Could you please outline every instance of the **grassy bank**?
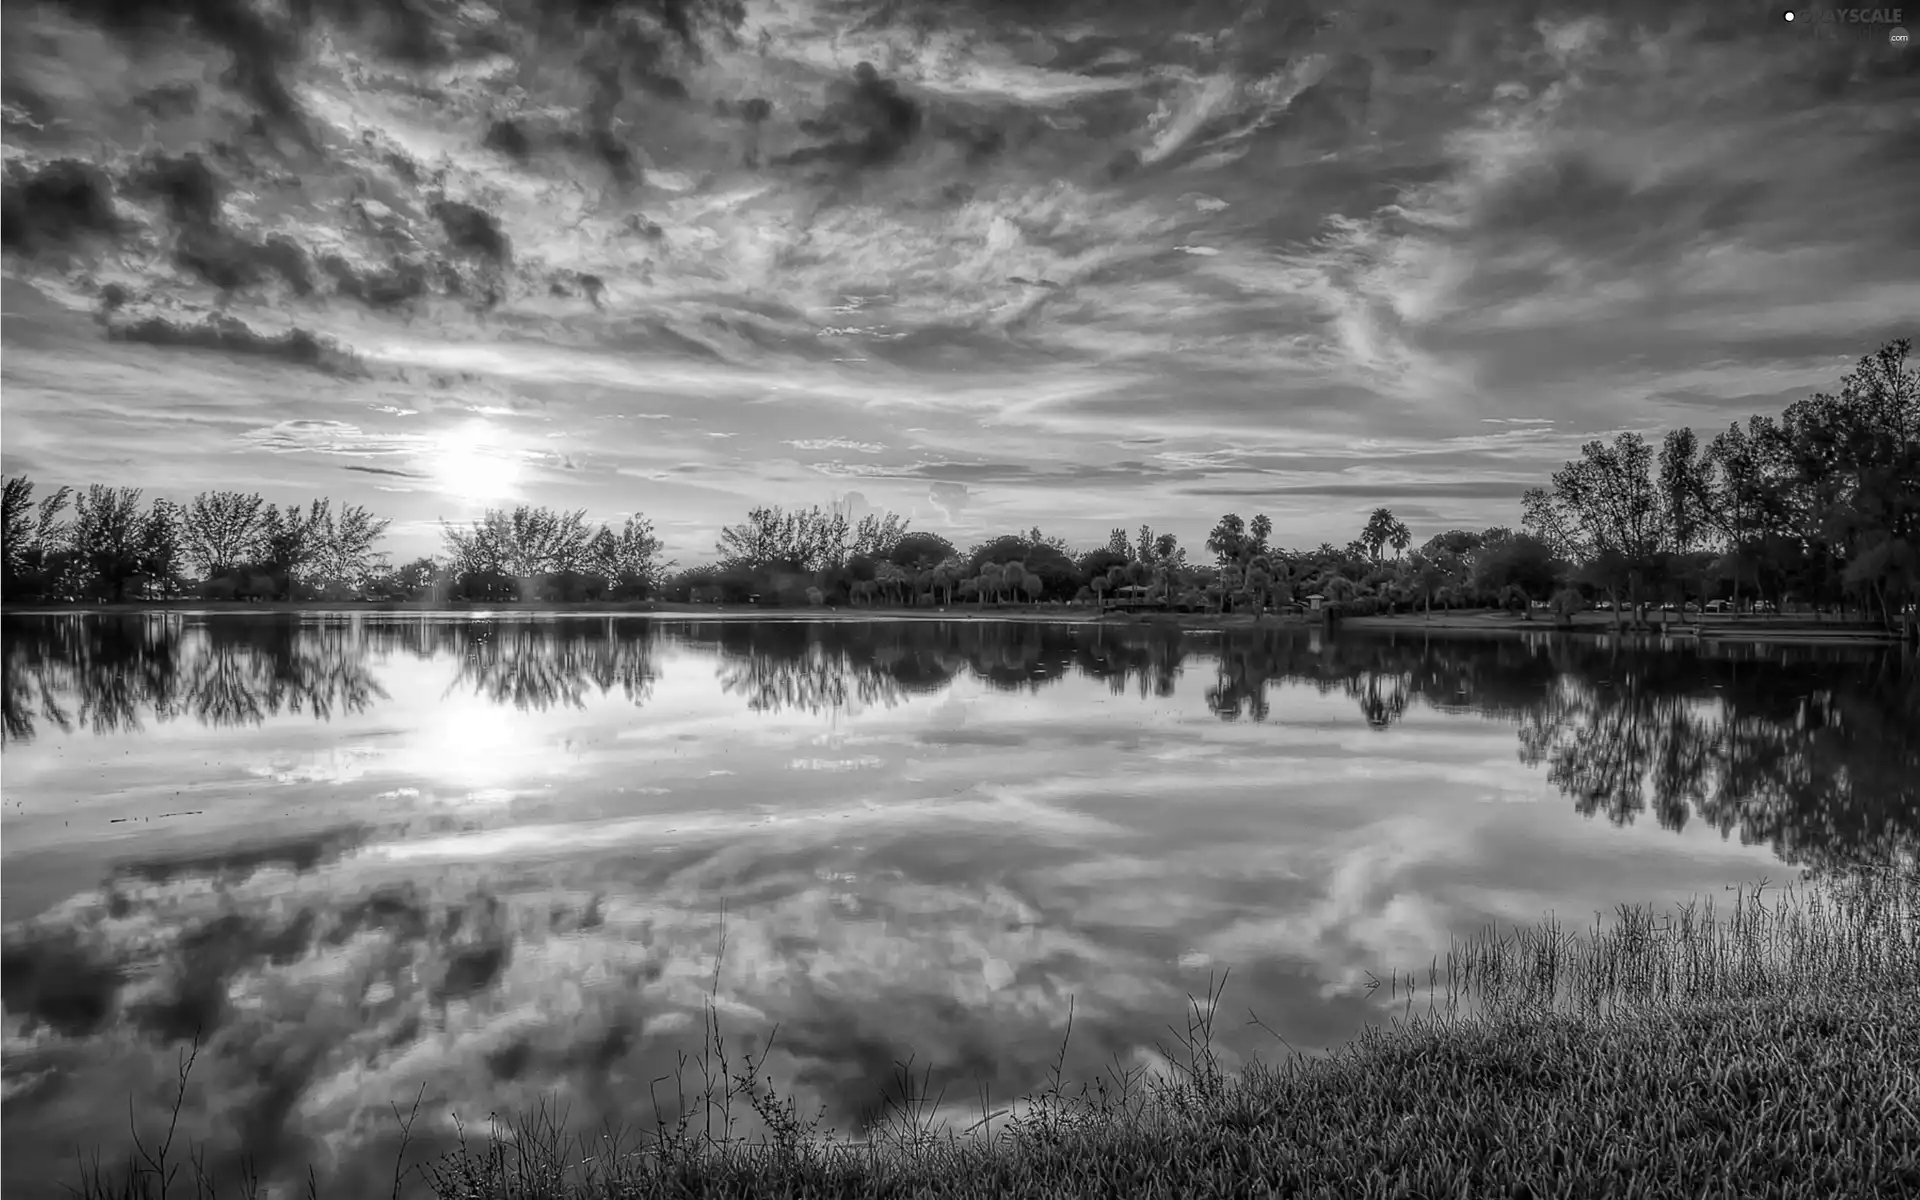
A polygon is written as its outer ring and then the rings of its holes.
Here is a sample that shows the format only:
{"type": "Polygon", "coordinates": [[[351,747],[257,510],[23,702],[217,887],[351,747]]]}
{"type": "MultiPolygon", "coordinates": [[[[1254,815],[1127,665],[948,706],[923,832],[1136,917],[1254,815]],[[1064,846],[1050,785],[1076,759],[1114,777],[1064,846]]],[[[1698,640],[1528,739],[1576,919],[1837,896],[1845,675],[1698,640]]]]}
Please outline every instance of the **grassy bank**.
{"type": "MultiPolygon", "coordinates": [[[[997,1110],[986,1107],[968,1130],[931,1126],[934,1098],[916,1094],[907,1072],[889,1123],[860,1142],[829,1138],[759,1076],[754,1060],[729,1058],[725,1035],[710,1009],[707,1054],[682,1074],[681,1118],[624,1136],[573,1137],[546,1113],[494,1131],[453,1154],[402,1172],[406,1184],[442,1200],[579,1200],[621,1197],[1299,1196],[1304,1197],[1920,1197],[1920,873],[1909,871],[1778,893],[1737,891],[1730,910],[1694,905],[1662,917],[1633,908],[1579,936],[1549,923],[1468,939],[1412,977],[1388,977],[1398,1013],[1329,1056],[1291,1055],[1229,1074],[1211,1050],[1221,989],[1194,999],[1167,1078],[1121,1071],[1075,1086],[1055,1075],[1040,1093],[997,1110]],[[734,1132],[749,1117],[761,1132],[749,1138],[734,1132]]],[[[161,1195],[152,1166],[89,1179],[86,1197],[161,1195]]],[[[194,1195],[190,1171],[171,1194],[194,1195]]]]}

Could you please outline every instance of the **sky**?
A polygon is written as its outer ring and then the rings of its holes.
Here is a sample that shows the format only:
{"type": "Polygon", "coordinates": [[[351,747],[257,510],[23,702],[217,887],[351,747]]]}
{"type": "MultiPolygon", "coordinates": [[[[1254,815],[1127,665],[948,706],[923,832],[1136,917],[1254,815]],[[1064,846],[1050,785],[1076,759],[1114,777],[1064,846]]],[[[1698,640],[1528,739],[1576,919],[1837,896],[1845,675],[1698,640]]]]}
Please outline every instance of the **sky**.
{"type": "Polygon", "coordinates": [[[1920,50],[1887,44],[1881,27],[1834,42],[1762,3],[1313,2],[1148,4],[1124,0],[654,0],[646,4],[317,0],[297,28],[282,6],[8,2],[4,26],[5,274],[0,377],[3,470],[49,486],[108,482],[180,499],[211,486],[360,503],[393,520],[386,546],[398,559],[436,550],[440,524],[520,502],[651,519],[679,562],[709,559],[718,530],[760,503],[896,511],[960,544],[1036,525],[1083,546],[1146,522],[1196,547],[1222,512],[1268,513],[1281,545],[1343,544],[1384,503],[1422,540],[1449,527],[1519,523],[1519,497],[1595,436],[1687,426],[1709,432],[1821,389],[1920,313],[1920,50]]]}

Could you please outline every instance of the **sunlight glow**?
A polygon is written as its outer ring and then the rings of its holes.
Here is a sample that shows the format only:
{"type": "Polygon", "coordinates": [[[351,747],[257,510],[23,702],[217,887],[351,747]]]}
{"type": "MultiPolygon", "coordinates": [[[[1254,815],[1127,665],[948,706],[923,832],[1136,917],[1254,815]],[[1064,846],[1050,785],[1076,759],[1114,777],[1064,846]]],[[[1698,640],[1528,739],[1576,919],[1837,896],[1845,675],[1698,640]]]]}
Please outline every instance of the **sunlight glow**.
{"type": "Polygon", "coordinates": [[[512,494],[520,475],[521,464],[500,428],[485,421],[475,420],[449,431],[441,437],[431,453],[430,465],[439,489],[450,495],[472,501],[492,501],[512,494]]]}

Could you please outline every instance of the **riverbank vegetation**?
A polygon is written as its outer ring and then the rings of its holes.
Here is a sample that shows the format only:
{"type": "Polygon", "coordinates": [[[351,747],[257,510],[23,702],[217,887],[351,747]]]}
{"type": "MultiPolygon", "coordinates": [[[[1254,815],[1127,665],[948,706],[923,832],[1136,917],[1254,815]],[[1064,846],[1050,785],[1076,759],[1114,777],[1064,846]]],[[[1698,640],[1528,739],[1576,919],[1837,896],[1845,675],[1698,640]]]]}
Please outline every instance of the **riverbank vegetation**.
{"type": "MultiPolygon", "coordinates": [[[[413,1137],[420,1108],[394,1107],[402,1137],[391,1193],[463,1200],[571,1200],[576,1197],[1423,1196],[1819,1197],[1914,1194],[1920,1183],[1920,874],[1910,866],[1777,893],[1739,888],[1729,911],[1694,903],[1657,919],[1649,909],[1623,907],[1611,923],[1574,936],[1553,922],[1468,938],[1417,973],[1388,975],[1388,1020],[1327,1055],[1288,1054],[1234,1068],[1215,1051],[1226,980],[1195,998],[1158,1074],[1115,1066],[1100,1080],[1070,1082],[1055,1068],[1035,1095],[999,1106],[988,1096],[965,1126],[933,1119],[940,1103],[903,1063],[888,1111],[862,1138],[834,1137],[762,1073],[763,1057],[734,1053],[714,1001],[708,1001],[704,1052],[683,1065],[672,1105],[638,1133],[572,1131],[549,1109],[435,1147],[413,1137]]],[[[156,1133],[116,1171],[94,1162],[77,1191],[89,1199],[158,1197],[173,1152],[173,1195],[214,1196],[213,1181],[156,1133]]]]}
{"type": "Polygon", "coordinates": [[[1291,549],[1273,545],[1267,516],[1222,515],[1194,556],[1169,532],[1115,530],[1103,545],[1078,549],[1034,526],[962,548],[889,512],[856,520],[840,509],[759,507],[720,534],[713,563],[676,570],[648,519],[635,513],[617,528],[572,511],[525,505],[443,527],[442,555],[392,566],[376,548],[389,523],[354,504],[275,505],[255,494],[212,490],[179,502],[100,484],[35,498],[32,481],[11,477],[4,486],[5,590],[9,603],[200,599],[558,603],[643,600],[770,607],[1092,604],[1122,596],[1133,606],[1219,612],[1285,609],[1317,598],[1339,615],[1500,605],[1531,619],[1540,607],[1563,620],[1599,601],[1621,622],[1642,622],[1647,604],[1849,613],[1887,627],[1910,622],[1920,594],[1920,386],[1902,339],[1861,360],[1838,387],[1702,440],[1689,428],[1667,433],[1658,452],[1636,432],[1593,443],[1521,500],[1522,528],[1445,529],[1421,541],[1385,507],[1376,508],[1350,542],[1291,549]]]}

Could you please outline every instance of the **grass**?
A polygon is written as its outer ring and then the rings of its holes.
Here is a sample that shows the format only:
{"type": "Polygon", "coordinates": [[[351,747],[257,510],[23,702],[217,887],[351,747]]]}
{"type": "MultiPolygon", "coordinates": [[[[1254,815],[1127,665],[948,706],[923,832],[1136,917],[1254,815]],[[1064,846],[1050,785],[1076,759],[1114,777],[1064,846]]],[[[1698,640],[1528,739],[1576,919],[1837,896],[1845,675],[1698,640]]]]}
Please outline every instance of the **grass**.
{"type": "MultiPolygon", "coordinates": [[[[1656,920],[1649,909],[1622,907],[1614,921],[1576,936],[1552,921],[1502,934],[1491,928],[1435,958],[1422,979],[1393,973],[1385,985],[1402,1011],[1335,1052],[1225,1070],[1212,1048],[1226,977],[1191,999],[1166,1078],[1117,1069],[1079,1084],[1061,1077],[1066,1045],[1039,1093],[995,1109],[985,1096],[970,1128],[935,1128],[924,1080],[900,1063],[896,1101],[881,1128],[859,1141],[832,1137],[772,1086],[753,1055],[734,1055],[710,1002],[703,1053],[681,1062],[677,1116],[638,1132],[568,1130],[563,1115],[545,1108],[491,1129],[435,1162],[394,1172],[394,1184],[444,1200],[602,1200],[633,1197],[1297,1196],[1302,1197],[1726,1197],[1920,1196],[1920,871],[1907,869],[1783,891],[1769,905],[1762,885],[1738,889],[1730,911],[1696,903],[1656,920]]],[[[76,1193],[89,1199],[262,1194],[257,1185],[218,1192],[189,1169],[166,1191],[167,1148],[139,1148],[117,1175],[95,1170],[76,1193]]],[[[408,1132],[415,1110],[393,1114],[408,1132]]]]}

